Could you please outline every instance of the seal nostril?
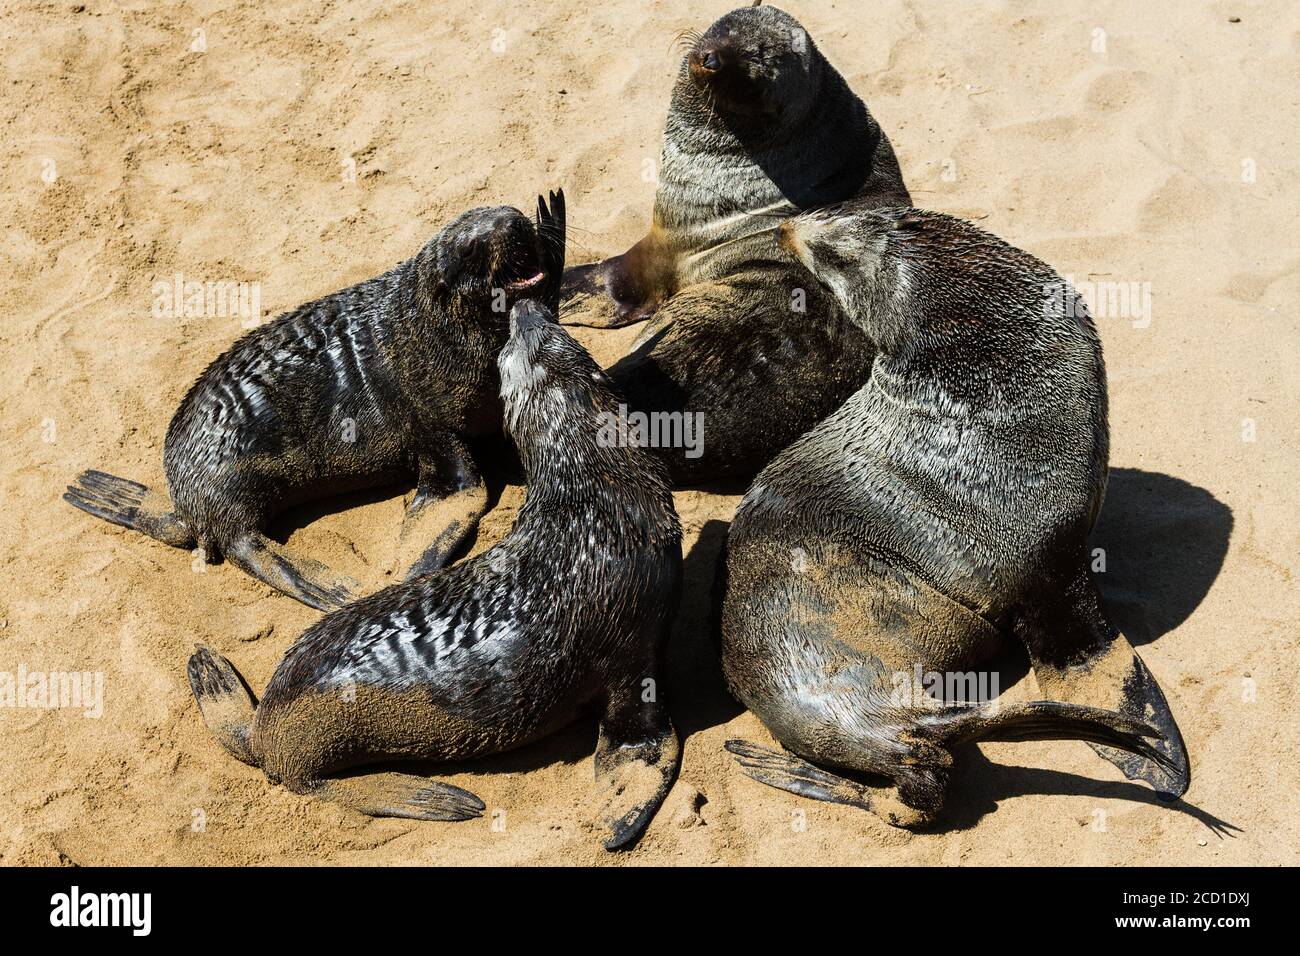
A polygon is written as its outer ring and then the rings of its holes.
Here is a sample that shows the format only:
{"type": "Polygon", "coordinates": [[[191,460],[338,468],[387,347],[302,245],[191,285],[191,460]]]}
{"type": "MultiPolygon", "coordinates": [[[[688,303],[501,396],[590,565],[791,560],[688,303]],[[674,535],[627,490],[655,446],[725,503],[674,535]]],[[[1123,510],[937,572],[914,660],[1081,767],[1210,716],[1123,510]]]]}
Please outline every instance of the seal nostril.
{"type": "Polygon", "coordinates": [[[722,60],[716,51],[710,50],[705,55],[702,61],[702,66],[707,70],[715,72],[723,67],[722,60]]]}

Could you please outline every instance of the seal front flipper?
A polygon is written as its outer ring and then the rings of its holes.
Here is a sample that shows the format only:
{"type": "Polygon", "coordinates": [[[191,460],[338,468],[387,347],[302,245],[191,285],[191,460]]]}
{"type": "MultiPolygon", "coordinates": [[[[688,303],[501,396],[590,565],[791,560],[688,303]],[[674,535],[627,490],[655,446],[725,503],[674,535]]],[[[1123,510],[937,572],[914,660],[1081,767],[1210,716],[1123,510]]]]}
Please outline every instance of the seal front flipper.
{"type": "Polygon", "coordinates": [[[565,270],[560,295],[560,324],[600,328],[620,328],[652,317],[667,296],[671,268],[653,233],[641,240],[623,254],[595,263],[571,267],[565,270]]]}
{"type": "Polygon", "coordinates": [[[81,510],[115,524],[140,531],[168,545],[183,549],[194,548],[196,541],[186,522],[174,513],[165,495],[152,491],[142,484],[95,470],[87,470],[82,473],[63,495],[64,500],[81,510]]]}
{"type": "Polygon", "coordinates": [[[224,548],[225,557],[242,570],[266,584],[318,610],[329,611],[349,603],[360,593],[361,585],[355,579],[338,574],[325,565],[305,556],[296,555],[271,539],[257,532],[245,532],[224,548]]]}
{"type": "Polygon", "coordinates": [[[622,692],[611,698],[602,721],[595,759],[599,826],[604,830],[603,845],[608,850],[628,848],[636,842],[668,794],[679,770],[681,755],[680,743],[664,705],[656,701],[642,702],[640,687],[634,691],[622,692]]]}
{"type": "Polygon", "coordinates": [[[399,538],[398,569],[408,568],[407,579],[434,572],[448,565],[471,544],[481,519],[488,509],[487,488],[466,444],[455,435],[448,434],[436,440],[437,452],[421,456],[416,494],[407,510],[399,538]]]}
{"type": "Polygon", "coordinates": [[[1121,770],[1128,779],[1146,781],[1162,799],[1173,800],[1184,795],[1190,784],[1190,762],[1182,736],[1163,693],[1153,675],[1125,637],[1105,618],[1100,595],[1088,569],[1082,568],[1066,591],[1067,600],[1042,601],[1017,617],[1014,630],[1027,649],[1040,687],[1053,699],[1114,711],[1158,729],[1163,738],[1154,744],[1164,762],[1158,762],[1093,742],[1094,751],[1121,770]]]}

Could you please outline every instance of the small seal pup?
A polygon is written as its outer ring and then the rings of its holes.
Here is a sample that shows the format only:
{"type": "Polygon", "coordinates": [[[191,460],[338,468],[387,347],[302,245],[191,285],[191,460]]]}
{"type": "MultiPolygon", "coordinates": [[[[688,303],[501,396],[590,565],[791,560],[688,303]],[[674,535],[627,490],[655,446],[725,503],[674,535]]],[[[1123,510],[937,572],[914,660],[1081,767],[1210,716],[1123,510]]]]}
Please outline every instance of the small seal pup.
{"type": "Polygon", "coordinates": [[[1088,564],[1087,536],[1099,508],[1106,478],[1108,441],[1105,373],[1098,336],[1084,303],[1049,266],[961,220],[907,208],[871,209],[850,205],[791,218],[779,227],[780,241],[804,263],[878,348],[870,380],[843,407],[776,457],[744,496],[731,526],[720,573],[722,666],[729,686],[795,757],[734,740],[727,745],[752,778],[815,798],[868,807],[896,826],[924,826],[941,807],[955,743],[969,740],[1083,739],[1101,747],[1130,777],[1145,779],[1170,800],[1187,791],[1188,756],[1165,700],[1144,665],[1105,617],[1088,564]],[[1027,647],[1043,689],[1059,699],[1014,705],[924,706],[895,675],[966,672],[1015,639],[1027,647]],[[893,786],[873,786],[829,772],[826,766],[885,777],[893,786]]]}
{"type": "Polygon", "coordinates": [[[710,435],[700,456],[664,451],[676,483],[694,483],[731,475],[750,477],[773,455],[836,408],[866,381],[871,362],[870,343],[773,238],[773,220],[852,197],[885,206],[911,203],[889,138],[795,18],[771,6],[729,12],[701,34],[690,34],[669,106],[650,233],[622,255],[565,271],[561,319],[566,324],[614,327],[654,317],[610,375],[637,412],[702,414],[710,435]]]}
{"type": "Polygon", "coordinates": [[[228,752],[296,792],[321,796],[371,815],[457,821],[478,815],[484,804],[465,790],[398,772],[339,776],[343,770],[386,761],[460,759],[494,753],[531,742],[570,722],[587,703],[602,709],[595,770],[602,797],[606,848],[626,847],[640,835],[672,784],[681,754],[660,686],[661,658],[679,598],[682,565],[680,531],[664,466],[646,450],[601,441],[601,422],[617,412],[618,398],[598,366],[541,305],[525,299],[510,311],[511,336],[498,358],[506,427],[517,445],[527,482],[526,500],[510,533],[490,550],[449,568],[384,589],[323,617],[292,644],[257,704],[228,661],[204,647],[191,656],[187,673],[206,724],[228,752]]]}
{"type": "Polygon", "coordinates": [[[557,300],[564,255],[565,211],[562,191],[538,202],[536,225],[512,207],[477,208],[450,221],[417,255],[385,274],[304,305],[244,335],[207,368],[182,401],[167,430],[163,458],[170,499],[135,482],[92,470],[81,474],[63,497],[76,507],[179,548],[201,547],[209,562],[225,558],[263,582],[321,611],[344,605],[360,586],[308,557],[292,553],[262,533],[271,517],[294,504],[417,476],[417,488],[404,520],[401,537],[403,555],[417,558],[412,575],[442,567],[469,540],[487,506],[487,492],[467,442],[501,431],[496,356],[506,339],[506,307],[524,294],[557,300]]]}

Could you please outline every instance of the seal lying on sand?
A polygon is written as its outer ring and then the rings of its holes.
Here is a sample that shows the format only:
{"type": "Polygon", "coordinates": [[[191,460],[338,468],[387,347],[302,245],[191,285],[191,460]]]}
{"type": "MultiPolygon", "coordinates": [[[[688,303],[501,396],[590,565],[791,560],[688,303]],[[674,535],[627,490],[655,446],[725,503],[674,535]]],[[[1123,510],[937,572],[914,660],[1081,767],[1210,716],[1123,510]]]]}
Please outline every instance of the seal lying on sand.
{"type": "Polygon", "coordinates": [[[167,430],[163,463],[171,499],[138,483],[96,471],[85,471],[63,497],[76,507],[179,548],[201,547],[210,562],[224,557],[263,582],[319,610],[344,605],[360,586],[308,557],[293,554],[262,533],[269,520],[286,506],[417,476],[418,484],[401,532],[405,551],[423,550],[411,573],[441,568],[472,535],[487,504],[487,491],[466,442],[474,437],[499,433],[501,419],[495,358],[505,340],[507,304],[524,294],[557,300],[566,234],[563,192],[551,194],[550,208],[539,197],[536,227],[511,207],[479,208],[458,216],[417,254],[388,273],[304,305],[248,333],[208,367],[183,400],[167,430]]]}
{"type": "Polygon", "coordinates": [[[647,451],[600,441],[601,418],[617,414],[618,399],[595,363],[540,306],[525,300],[511,310],[511,337],[499,358],[506,425],[518,447],[527,482],[526,500],[510,533],[490,550],[450,568],[382,590],[322,618],[293,643],[256,706],[229,661],[202,647],[189,659],[189,679],[206,724],[230,753],[296,792],[314,794],[371,815],[454,821],[478,815],[483,803],[462,789],[395,772],[341,777],[339,771],[385,761],[459,759],[494,753],[531,742],[570,722],[587,703],[602,709],[595,773],[604,793],[605,846],[616,849],[635,840],[662,801],[676,774],[681,753],[660,686],[661,658],[679,598],[681,575],[680,531],[664,466],[647,451]]]}
{"type": "Polygon", "coordinates": [[[869,382],[838,411],[775,458],[746,493],[731,527],[720,578],[723,669],[731,689],[798,758],[734,740],[727,745],[754,779],[807,796],[868,807],[896,825],[923,826],[942,805],[954,744],[967,740],[1083,739],[1094,743],[1130,777],[1145,779],[1169,799],[1185,793],[1190,779],[1186,750],[1161,692],[1141,661],[1105,617],[1088,565],[1087,536],[1100,506],[1107,470],[1106,386],[1099,340],[1085,305],[1057,274],[1042,262],[958,219],[905,208],[868,210],[851,205],[802,215],[781,225],[779,235],[879,349],[869,382]],[[985,661],[1011,639],[1024,643],[1044,689],[1065,702],[934,707],[898,695],[897,674],[960,672],[985,661]],[[871,786],[830,773],[823,766],[887,777],[893,787],[871,786]]]}
{"type": "Polygon", "coordinates": [[[688,457],[679,449],[663,452],[676,483],[696,483],[728,475],[751,476],[779,450],[835,409],[867,380],[872,353],[869,341],[773,239],[772,222],[808,208],[855,197],[884,206],[911,202],[888,137],[794,17],[769,6],[728,12],[701,35],[692,35],[670,100],[651,232],[622,256],[565,270],[561,318],[567,324],[614,327],[654,316],[629,354],[609,371],[635,411],[702,414],[709,433],[701,457],[688,457]]]}

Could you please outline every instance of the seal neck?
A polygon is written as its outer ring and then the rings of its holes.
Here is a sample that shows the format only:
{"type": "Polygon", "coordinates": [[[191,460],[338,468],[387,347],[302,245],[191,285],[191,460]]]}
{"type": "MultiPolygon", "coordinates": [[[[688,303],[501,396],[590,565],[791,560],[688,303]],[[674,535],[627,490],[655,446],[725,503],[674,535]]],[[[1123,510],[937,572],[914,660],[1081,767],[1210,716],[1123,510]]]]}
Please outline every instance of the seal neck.
{"type": "Polygon", "coordinates": [[[526,526],[544,525],[556,537],[593,535],[602,539],[623,536],[628,529],[641,531],[634,540],[661,544],[680,534],[665,465],[644,448],[620,439],[616,428],[620,408],[611,395],[561,396],[557,387],[540,400],[541,407],[510,411],[510,431],[515,441],[526,478],[526,497],[518,519],[526,526]]]}

